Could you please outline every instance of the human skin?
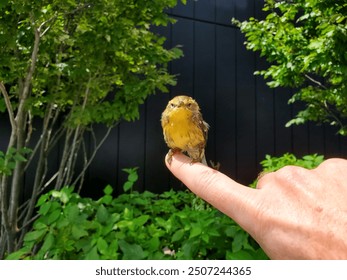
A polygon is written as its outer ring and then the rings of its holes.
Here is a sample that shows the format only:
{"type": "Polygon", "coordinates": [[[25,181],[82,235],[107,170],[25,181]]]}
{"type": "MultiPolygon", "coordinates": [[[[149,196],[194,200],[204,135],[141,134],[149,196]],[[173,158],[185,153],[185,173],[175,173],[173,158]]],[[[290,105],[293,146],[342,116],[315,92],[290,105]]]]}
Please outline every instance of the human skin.
{"type": "Polygon", "coordinates": [[[191,164],[190,158],[180,153],[175,153],[170,164],[165,160],[168,169],[192,191],[200,197],[233,219],[255,239],[271,259],[347,259],[347,160],[337,158],[326,160],[316,168],[311,170],[293,166],[287,166],[275,172],[267,173],[259,179],[256,189],[249,188],[236,182],[222,173],[199,163],[191,164]]]}

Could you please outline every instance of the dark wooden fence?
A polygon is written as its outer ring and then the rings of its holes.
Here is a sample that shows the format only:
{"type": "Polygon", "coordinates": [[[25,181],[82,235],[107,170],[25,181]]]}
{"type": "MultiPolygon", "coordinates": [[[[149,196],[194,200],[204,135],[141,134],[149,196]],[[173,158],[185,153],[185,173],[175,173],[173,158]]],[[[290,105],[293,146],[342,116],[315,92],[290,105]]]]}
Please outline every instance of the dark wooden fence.
{"type": "Polygon", "coordinates": [[[206,153],[208,158],[221,164],[220,170],[241,183],[249,184],[256,178],[260,167],[259,163],[267,154],[278,155],[289,152],[301,157],[306,154],[317,153],[330,157],[347,155],[347,139],[336,135],[336,130],[327,126],[317,126],[313,124],[285,128],[285,124],[298,110],[297,106],[286,105],[291,93],[290,89],[269,89],[262,78],[253,75],[254,71],[265,67],[265,63],[256,54],[246,50],[243,43],[245,39],[238,29],[231,25],[231,17],[244,20],[252,16],[261,17],[262,1],[256,0],[188,0],[187,5],[180,5],[168,12],[178,21],[175,25],[155,30],[167,37],[167,47],[181,45],[185,56],[169,65],[171,72],[178,75],[178,85],[172,88],[170,94],[159,93],[149,98],[145,104],[141,106],[141,119],[131,123],[122,123],[114,130],[97,155],[88,172],[84,193],[99,195],[106,183],[116,187],[118,194],[127,176],[121,169],[127,167],[139,167],[139,180],[135,189],[162,192],[171,188],[182,188],[181,184],[169,174],[164,163],[164,157],[168,149],[163,140],[160,122],[161,113],[170,98],[181,93],[193,96],[200,105],[204,118],[211,125],[206,153]]]}

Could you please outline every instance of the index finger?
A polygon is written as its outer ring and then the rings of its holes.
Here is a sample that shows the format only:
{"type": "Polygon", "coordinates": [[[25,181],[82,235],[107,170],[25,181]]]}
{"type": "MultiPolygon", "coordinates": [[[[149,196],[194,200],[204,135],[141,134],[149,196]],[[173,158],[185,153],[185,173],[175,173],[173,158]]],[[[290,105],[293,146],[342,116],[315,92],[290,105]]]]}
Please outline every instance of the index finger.
{"type": "Polygon", "coordinates": [[[174,153],[171,164],[170,164],[165,160],[168,169],[193,192],[206,201],[233,219],[242,227],[251,234],[254,232],[254,227],[256,220],[256,207],[257,190],[250,188],[240,184],[218,171],[199,163],[191,164],[191,159],[188,157],[180,153],[174,153]]]}

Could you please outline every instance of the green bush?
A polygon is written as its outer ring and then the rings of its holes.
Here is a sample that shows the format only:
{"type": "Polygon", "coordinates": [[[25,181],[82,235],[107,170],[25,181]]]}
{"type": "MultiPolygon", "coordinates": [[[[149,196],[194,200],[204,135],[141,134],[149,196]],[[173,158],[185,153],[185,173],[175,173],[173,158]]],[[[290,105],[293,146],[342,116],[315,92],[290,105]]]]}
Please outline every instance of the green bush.
{"type": "MultiPolygon", "coordinates": [[[[59,191],[54,190],[41,196],[37,203],[39,218],[34,222],[32,231],[28,232],[24,239],[24,245],[20,250],[9,255],[6,259],[145,259],[263,259],[267,257],[257,243],[231,219],[210,206],[190,192],[186,191],[169,191],[159,195],[146,191],[142,193],[134,192],[122,194],[115,198],[111,195],[113,190],[111,186],[107,186],[104,190],[104,195],[98,200],[80,197],[71,187],[66,187],[59,191]]],[[[137,179],[136,169],[125,169],[129,173],[128,181],[124,184],[124,188],[129,188],[130,183],[137,179]]]]}

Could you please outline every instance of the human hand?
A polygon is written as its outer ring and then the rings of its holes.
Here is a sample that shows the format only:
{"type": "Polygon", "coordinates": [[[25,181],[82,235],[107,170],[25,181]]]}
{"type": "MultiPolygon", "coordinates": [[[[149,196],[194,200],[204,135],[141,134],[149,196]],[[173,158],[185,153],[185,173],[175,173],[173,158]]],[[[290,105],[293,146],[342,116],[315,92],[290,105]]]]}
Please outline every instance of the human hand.
{"type": "Polygon", "coordinates": [[[330,159],[325,161],[315,169],[309,170],[300,167],[288,166],[274,172],[266,174],[259,179],[256,189],[246,187],[236,182],[225,175],[200,163],[191,164],[191,159],[180,153],[175,153],[170,164],[165,161],[170,171],[197,195],[233,219],[255,239],[271,259],[347,259],[347,241],[346,237],[347,227],[347,160],[339,159],[330,159]]]}

